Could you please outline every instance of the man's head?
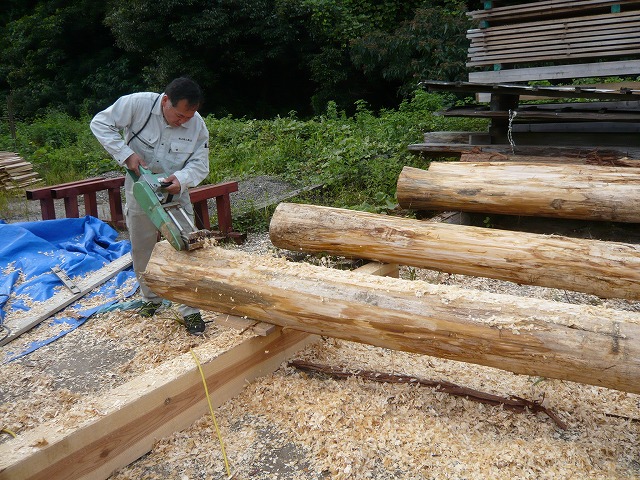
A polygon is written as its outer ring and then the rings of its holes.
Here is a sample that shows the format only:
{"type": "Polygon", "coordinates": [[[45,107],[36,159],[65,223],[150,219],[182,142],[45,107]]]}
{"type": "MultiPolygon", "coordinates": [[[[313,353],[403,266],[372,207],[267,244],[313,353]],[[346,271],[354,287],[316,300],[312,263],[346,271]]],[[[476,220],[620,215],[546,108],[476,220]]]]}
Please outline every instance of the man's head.
{"type": "Polygon", "coordinates": [[[190,79],[185,77],[181,77],[173,80],[166,88],[161,101],[163,114],[168,124],[172,126],[179,126],[188,121],[193,117],[203,101],[203,96],[200,88],[197,83],[190,79]]]}

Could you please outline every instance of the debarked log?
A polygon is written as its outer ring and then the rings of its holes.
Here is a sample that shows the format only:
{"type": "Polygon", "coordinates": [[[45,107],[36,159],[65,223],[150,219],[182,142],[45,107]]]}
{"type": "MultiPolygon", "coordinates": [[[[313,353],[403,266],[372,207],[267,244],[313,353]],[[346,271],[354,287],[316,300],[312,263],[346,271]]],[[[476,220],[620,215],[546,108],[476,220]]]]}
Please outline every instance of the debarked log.
{"type": "Polygon", "coordinates": [[[276,247],[297,251],[331,254],[430,269],[451,273],[492,278],[518,283],[579,291],[607,298],[620,298],[640,300],[640,245],[545,235],[423,221],[320,206],[283,203],[276,208],[270,223],[270,239],[276,247]]]}
{"type": "Polygon", "coordinates": [[[355,272],[332,269],[215,247],[209,247],[189,252],[178,252],[164,240],[156,245],[144,276],[150,288],[165,298],[204,309],[247,317],[302,331],[399,350],[484,365],[523,374],[562,379],[640,394],[640,313],[490,293],[444,285],[384,277],[363,276],[355,272]]]}
{"type": "Polygon", "coordinates": [[[640,168],[591,165],[550,165],[503,162],[432,162],[427,170],[404,166],[397,183],[397,199],[402,208],[418,210],[451,210],[512,215],[564,218],[635,223],[640,223],[640,168]]]}

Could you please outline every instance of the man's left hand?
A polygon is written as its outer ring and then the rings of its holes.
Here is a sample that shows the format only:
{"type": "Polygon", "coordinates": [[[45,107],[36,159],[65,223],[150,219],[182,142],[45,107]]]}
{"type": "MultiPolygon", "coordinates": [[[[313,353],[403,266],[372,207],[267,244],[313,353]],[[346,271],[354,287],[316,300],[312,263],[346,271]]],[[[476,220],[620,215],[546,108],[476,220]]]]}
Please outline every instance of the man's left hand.
{"type": "Polygon", "coordinates": [[[169,193],[175,195],[177,195],[181,193],[181,185],[179,181],[174,174],[173,174],[164,179],[165,182],[169,182],[172,184],[164,188],[169,193]]]}

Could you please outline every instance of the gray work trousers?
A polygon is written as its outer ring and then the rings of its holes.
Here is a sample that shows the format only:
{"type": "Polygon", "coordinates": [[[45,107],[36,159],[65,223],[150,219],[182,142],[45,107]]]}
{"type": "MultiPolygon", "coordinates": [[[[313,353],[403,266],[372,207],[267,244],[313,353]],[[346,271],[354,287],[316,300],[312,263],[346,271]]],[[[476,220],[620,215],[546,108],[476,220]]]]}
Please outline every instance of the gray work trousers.
{"type": "MultiPolygon", "coordinates": [[[[131,252],[134,271],[138,280],[143,300],[149,302],[158,303],[162,302],[162,298],[153,292],[147,285],[141,275],[145,270],[151,256],[153,248],[158,239],[158,231],[149,218],[139,205],[133,195],[133,181],[128,174],[125,180],[125,218],[132,248],[131,252]]],[[[199,309],[180,304],[176,304],[177,309],[183,317],[194,313],[199,313],[199,309]]],[[[186,205],[182,202],[184,210],[189,214],[193,215],[193,209],[191,204],[188,200],[186,205]]],[[[183,194],[188,199],[188,191],[183,194]]]]}

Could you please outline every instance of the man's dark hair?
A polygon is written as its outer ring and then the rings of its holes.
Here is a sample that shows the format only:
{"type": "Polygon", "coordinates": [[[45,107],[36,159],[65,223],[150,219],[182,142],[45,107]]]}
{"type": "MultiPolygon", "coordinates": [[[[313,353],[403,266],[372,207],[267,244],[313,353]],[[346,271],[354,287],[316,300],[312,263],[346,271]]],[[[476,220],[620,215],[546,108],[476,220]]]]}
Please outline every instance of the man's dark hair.
{"type": "Polygon", "coordinates": [[[188,106],[198,108],[203,104],[203,95],[200,87],[196,82],[187,77],[180,77],[175,79],[167,85],[165,92],[174,107],[180,100],[187,100],[188,106]]]}

